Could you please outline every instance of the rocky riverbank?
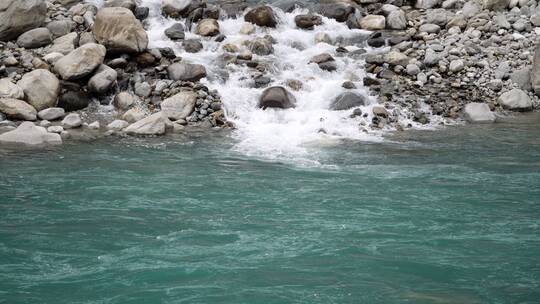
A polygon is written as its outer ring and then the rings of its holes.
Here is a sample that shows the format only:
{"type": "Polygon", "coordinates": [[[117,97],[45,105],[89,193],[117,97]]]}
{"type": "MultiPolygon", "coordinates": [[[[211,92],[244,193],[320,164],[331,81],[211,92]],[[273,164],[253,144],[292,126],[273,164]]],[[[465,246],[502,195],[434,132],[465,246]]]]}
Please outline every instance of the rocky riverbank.
{"type": "MultiPolygon", "coordinates": [[[[248,6],[242,1],[216,1],[161,0],[159,14],[178,21],[161,31],[164,36],[177,47],[154,47],[148,32],[151,16],[147,1],[127,0],[110,0],[91,2],[72,0],[7,0],[0,8],[0,143],[20,143],[30,145],[58,144],[81,132],[103,135],[161,135],[171,132],[186,132],[190,127],[219,128],[234,126],[226,118],[222,92],[212,89],[205,80],[228,79],[226,68],[214,74],[215,69],[182,58],[209,51],[220,54],[217,66],[245,68],[245,77],[251,79],[250,85],[258,91],[257,107],[278,111],[297,107],[297,99],[310,79],[286,79],[279,83],[271,78],[276,41],[270,30],[283,25],[282,14],[303,7],[308,9],[295,14],[293,26],[302,31],[315,32],[315,43],[332,46],[331,50],[305,59],[307,65],[313,65],[325,73],[334,73],[339,70],[342,58],[363,64],[364,72],[348,76],[335,91],[340,93],[328,102],[328,110],[345,112],[362,132],[384,129],[398,130],[429,123],[435,118],[452,121],[464,118],[471,122],[493,122],[510,111],[530,111],[538,108],[540,91],[540,49],[536,48],[540,25],[540,6],[535,0],[445,0],[389,0],[323,1],[319,4],[278,1],[272,6],[248,6]],[[356,39],[338,39],[325,32],[318,32],[318,28],[330,21],[342,23],[359,35],[356,39]],[[221,27],[229,18],[240,18],[245,21],[238,33],[246,37],[241,41],[228,41],[221,27]],[[360,94],[356,88],[368,88],[368,94],[360,94]]],[[[302,49],[301,42],[291,46],[302,49]]]]}

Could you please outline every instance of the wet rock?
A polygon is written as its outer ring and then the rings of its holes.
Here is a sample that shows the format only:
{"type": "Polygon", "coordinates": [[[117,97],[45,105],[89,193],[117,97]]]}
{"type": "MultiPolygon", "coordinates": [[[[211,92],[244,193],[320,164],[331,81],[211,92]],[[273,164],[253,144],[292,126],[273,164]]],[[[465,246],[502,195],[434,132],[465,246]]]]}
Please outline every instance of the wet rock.
{"type": "Polygon", "coordinates": [[[129,134],[136,135],[162,135],[166,133],[167,129],[172,128],[172,122],[168,119],[164,113],[158,112],[136,122],[128,126],[124,131],[129,134]]]}
{"type": "Polygon", "coordinates": [[[75,113],[71,113],[64,117],[64,118],[62,121],[62,125],[64,128],[65,129],[71,129],[78,128],[82,126],[82,121],[79,114],[75,113]]]}
{"type": "Polygon", "coordinates": [[[57,77],[52,73],[44,69],[38,69],[24,75],[17,85],[25,92],[25,100],[38,111],[55,106],[57,101],[58,95],[60,91],[60,83],[57,77]]]}
{"type": "Polygon", "coordinates": [[[165,100],[161,103],[161,108],[163,113],[170,119],[174,121],[175,120],[185,119],[186,118],[193,113],[197,99],[197,94],[192,91],[185,91],[177,94],[165,100]]]}
{"type": "Polygon", "coordinates": [[[106,65],[101,64],[90,79],[88,85],[89,91],[95,94],[99,95],[103,95],[107,93],[112,87],[115,83],[117,79],[117,72],[113,69],[106,65]]]}
{"type": "Polygon", "coordinates": [[[326,62],[320,63],[318,65],[321,70],[332,72],[337,70],[337,65],[335,61],[330,61],[326,62]]]}
{"type": "Polygon", "coordinates": [[[323,16],[334,19],[339,22],[344,22],[348,20],[349,15],[353,14],[355,10],[354,7],[335,3],[337,4],[333,4],[321,5],[320,8],[320,12],[323,16]]]}
{"type": "Polygon", "coordinates": [[[106,50],[104,46],[97,44],[87,44],[80,47],[58,60],[55,65],[55,69],[61,76],[65,80],[73,80],[82,78],[92,73],[98,66],[102,64],[106,53],[106,50]]]}
{"type": "Polygon", "coordinates": [[[260,6],[251,10],[245,15],[244,20],[251,23],[255,24],[259,26],[270,27],[276,27],[277,21],[273,11],[271,7],[267,6],[260,6]]]}
{"type": "Polygon", "coordinates": [[[257,88],[262,88],[268,86],[272,81],[272,79],[271,78],[266,76],[261,75],[254,78],[254,87],[257,88]]]}
{"type": "Polygon", "coordinates": [[[494,114],[490,109],[488,105],[484,103],[470,103],[465,106],[464,111],[465,116],[466,120],[472,123],[489,123],[494,122],[496,118],[494,114]]]}
{"type": "Polygon", "coordinates": [[[303,87],[303,83],[299,80],[293,79],[289,79],[286,81],[286,85],[290,88],[295,91],[298,91],[302,89],[303,87]]]}
{"type": "Polygon", "coordinates": [[[2,78],[4,79],[0,79],[0,98],[24,99],[24,93],[22,89],[17,85],[12,82],[7,78],[2,78]]]}
{"type": "Polygon", "coordinates": [[[7,117],[11,119],[26,120],[32,120],[30,121],[36,120],[37,111],[32,106],[25,102],[21,100],[10,98],[0,98],[0,112],[4,113],[7,117]]]}
{"type": "Polygon", "coordinates": [[[332,44],[332,40],[330,36],[326,33],[322,32],[318,33],[314,36],[315,43],[323,43],[332,44]]]}
{"type": "Polygon", "coordinates": [[[47,45],[52,42],[52,35],[50,31],[46,28],[37,28],[26,32],[19,36],[17,40],[17,44],[21,47],[31,49],[42,47],[47,45]]]}
{"type": "Polygon", "coordinates": [[[178,80],[195,82],[207,76],[206,75],[206,70],[204,66],[197,64],[192,64],[181,62],[170,65],[167,69],[168,73],[170,79],[177,81],[178,80]]]}
{"type": "Polygon", "coordinates": [[[65,111],[63,108],[59,108],[53,107],[54,108],[50,108],[39,111],[37,114],[38,117],[43,120],[52,121],[59,119],[65,116],[65,111]]]}
{"type": "Polygon", "coordinates": [[[134,91],[137,96],[142,97],[148,97],[151,95],[152,89],[151,85],[147,82],[136,82],[134,86],[134,91]]]}
{"type": "Polygon", "coordinates": [[[185,38],[185,30],[184,26],[180,23],[175,23],[170,27],[165,30],[165,35],[172,40],[181,40],[185,38]]]}
{"type": "Polygon", "coordinates": [[[384,16],[378,15],[368,15],[366,16],[360,20],[360,26],[362,29],[371,30],[380,30],[385,29],[386,25],[386,19],[384,16]]]}
{"type": "Polygon", "coordinates": [[[257,55],[264,56],[272,54],[274,52],[274,48],[273,47],[272,42],[265,38],[257,38],[252,41],[251,42],[249,46],[250,51],[257,55]]]}
{"type": "Polygon", "coordinates": [[[127,127],[130,124],[126,121],[117,119],[118,120],[115,120],[106,126],[108,130],[116,131],[120,131],[127,127]]]}
{"type": "Polygon", "coordinates": [[[0,4],[0,41],[7,41],[15,38],[27,31],[41,26],[44,24],[47,14],[47,7],[45,1],[41,0],[3,0],[0,4]]]}
{"type": "Polygon", "coordinates": [[[175,17],[186,16],[192,3],[192,1],[190,0],[162,0],[162,2],[161,6],[163,14],[164,14],[168,16],[175,17]]]}
{"type": "Polygon", "coordinates": [[[382,106],[374,106],[372,109],[373,116],[374,115],[380,117],[382,117],[387,118],[389,114],[387,110],[382,106]]]}
{"type": "Polygon", "coordinates": [[[74,111],[81,110],[87,107],[91,101],[91,98],[89,94],[81,90],[75,91],[68,91],[61,95],[58,101],[58,106],[64,109],[68,112],[74,111]]]}
{"type": "Polygon", "coordinates": [[[314,28],[314,26],[322,25],[322,18],[319,16],[311,14],[303,14],[295,16],[295,23],[297,27],[304,29],[308,29],[310,30],[314,28]]]}
{"type": "Polygon", "coordinates": [[[143,52],[147,49],[148,43],[148,37],[141,23],[136,18],[131,11],[125,8],[114,7],[103,8],[98,11],[93,29],[94,36],[98,42],[106,47],[108,51],[114,52],[131,53],[143,52]]]}
{"type": "Polygon", "coordinates": [[[198,22],[196,29],[196,33],[202,36],[215,36],[219,34],[220,32],[220,28],[218,23],[217,20],[213,19],[203,19],[198,22]]]}
{"type": "Polygon", "coordinates": [[[136,97],[131,94],[127,92],[119,92],[115,97],[113,103],[118,109],[122,110],[126,110],[130,108],[134,105],[136,101],[136,97]]]}
{"type": "Polygon", "coordinates": [[[240,29],[239,33],[245,35],[250,35],[256,32],[256,26],[251,23],[245,22],[240,29]]]}
{"type": "Polygon", "coordinates": [[[192,53],[196,53],[202,50],[203,49],[203,45],[199,40],[195,39],[187,39],[182,42],[182,46],[183,46],[186,52],[192,53]]]}
{"type": "Polygon", "coordinates": [[[364,96],[356,93],[350,92],[344,92],[335,98],[330,105],[330,109],[336,111],[347,110],[352,108],[366,105],[367,101],[364,96]]]}
{"type": "Polygon", "coordinates": [[[5,144],[12,144],[30,146],[34,146],[38,147],[40,146],[55,145],[62,144],[62,140],[59,134],[52,133],[48,133],[46,129],[42,127],[36,126],[31,122],[24,122],[15,129],[15,130],[4,133],[0,135],[0,143],[5,144]]]}
{"type": "Polygon", "coordinates": [[[150,10],[149,7],[145,7],[139,6],[135,8],[134,13],[135,17],[139,20],[143,20],[147,18],[149,15],[150,10]]]}
{"type": "Polygon", "coordinates": [[[428,9],[433,8],[440,4],[441,2],[441,0],[416,0],[416,2],[415,7],[417,8],[428,9]]]}
{"type": "Polygon", "coordinates": [[[259,108],[265,109],[270,108],[276,108],[285,109],[294,108],[296,104],[296,100],[294,96],[283,87],[275,86],[276,87],[271,87],[264,90],[260,98],[259,103],[259,108]]]}
{"type": "Polygon", "coordinates": [[[138,108],[133,108],[127,111],[122,115],[122,119],[130,123],[134,123],[145,118],[147,116],[146,112],[138,108]]]}
{"type": "Polygon", "coordinates": [[[518,89],[512,89],[512,90],[503,94],[499,96],[498,101],[504,108],[514,111],[528,111],[532,110],[533,104],[527,93],[522,90],[518,89]]]}

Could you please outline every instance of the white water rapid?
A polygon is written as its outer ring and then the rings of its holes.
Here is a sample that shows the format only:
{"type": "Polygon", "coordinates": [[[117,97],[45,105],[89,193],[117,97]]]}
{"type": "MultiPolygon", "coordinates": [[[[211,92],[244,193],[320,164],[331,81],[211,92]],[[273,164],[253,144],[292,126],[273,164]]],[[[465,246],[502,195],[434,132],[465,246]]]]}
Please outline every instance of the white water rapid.
{"type": "MultiPolygon", "coordinates": [[[[365,73],[362,66],[363,62],[337,53],[336,48],[341,45],[351,52],[360,48],[352,43],[338,43],[361,36],[366,36],[370,32],[354,29],[350,29],[343,23],[323,17],[323,25],[316,26],[314,30],[303,30],[296,27],[294,17],[299,14],[309,12],[303,9],[298,9],[288,14],[274,7],[279,23],[276,28],[256,27],[256,32],[248,36],[239,33],[244,22],[243,17],[219,20],[220,31],[227,37],[223,42],[217,42],[212,38],[201,37],[194,33],[194,26],[190,33],[186,28],[186,39],[193,38],[200,39],[204,46],[203,50],[197,53],[185,52],[180,42],[174,42],[165,36],[164,30],[178,22],[185,24],[185,20],[177,20],[163,16],[161,12],[161,0],[142,0],[142,5],[150,8],[150,15],[145,21],[145,27],[149,36],[150,48],[171,47],[184,61],[205,65],[208,77],[200,81],[212,89],[216,89],[222,98],[227,118],[234,123],[237,129],[234,134],[238,141],[236,149],[246,154],[268,158],[303,157],[310,153],[310,147],[321,145],[332,145],[343,139],[374,141],[381,140],[381,135],[390,129],[371,129],[369,126],[372,119],[372,107],[377,104],[377,97],[369,96],[369,104],[360,108],[366,115],[350,118],[353,110],[337,111],[329,110],[330,102],[346,90],[341,86],[344,81],[353,81],[358,88],[352,91],[368,96],[369,92],[361,85],[365,73]],[[254,88],[253,81],[254,70],[244,65],[224,64],[221,57],[225,52],[221,47],[230,43],[245,49],[244,42],[270,34],[276,41],[273,54],[261,57],[254,54],[253,59],[270,63],[271,67],[265,76],[272,80],[269,86],[278,85],[285,86],[288,79],[300,80],[304,86],[298,91],[290,90],[297,100],[297,108],[285,110],[262,110],[257,107],[259,97],[264,88],[254,88]],[[336,59],[337,70],[333,72],[322,71],[315,63],[309,64],[310,58],[325,52],[329,53],[336,59]],[[315,36],[319,33],[327,33],[334,43],[316,43],[315,36]]],[[[420,126],[407,118],[407,110],[396,105],[395,110],[402,125],[410,124],[416,127],[420,126]]],[[[369,52],[375,51],[364,45],[360,45],[369,52]]],[[[99,5],[100,0],[92,0],[95,4],[99,5]]]]}

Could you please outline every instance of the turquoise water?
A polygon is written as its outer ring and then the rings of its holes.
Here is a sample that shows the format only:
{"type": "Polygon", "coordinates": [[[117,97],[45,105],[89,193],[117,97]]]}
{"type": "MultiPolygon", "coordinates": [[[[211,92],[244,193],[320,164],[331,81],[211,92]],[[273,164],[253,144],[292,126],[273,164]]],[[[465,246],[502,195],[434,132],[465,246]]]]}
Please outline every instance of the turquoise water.
{"type": "Polygon", "coordinates": [[[49,151],[0,151],[0,303],[539,303],[540,297],[540,117],[536,115],[512,122],[485,126],[451,127],[443,130],[406,132],[380,143],[345,142],[334,147],[312,148],[310,155],[321,165],[313,166],[296,165],[294,160],[283,162],[246,157],[233,151],[234,139],[226,132],[154,139],[105,139],[90,143],[69,143],[49,151]]]}

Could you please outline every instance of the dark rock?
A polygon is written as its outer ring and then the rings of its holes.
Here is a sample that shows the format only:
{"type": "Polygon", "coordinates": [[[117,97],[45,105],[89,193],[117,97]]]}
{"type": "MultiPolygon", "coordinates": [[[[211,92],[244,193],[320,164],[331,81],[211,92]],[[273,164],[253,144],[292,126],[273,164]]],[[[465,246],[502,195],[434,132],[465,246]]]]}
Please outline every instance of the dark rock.
{"type": "Polygon", "coordinates": [[[270,27],[275,27],[277,23],[276,18],[273,11],[271,7],[267,6],[260,6],[251,10],[245,15],[244,20],[251,23],[261,26],[270,27]]]}
{"type": "Polygon", "coordinates": [[[260,88],[268,86],[271,82],[271,78],[270,78],[266,76],[260,76],[254,78],[254,84],[255,88],[260,88]]]}
{"type": "Polygon", "coordinates": [[[345,81],[344,83],[343,81],[342,87],[348,89],[356,89],[356,85],[352,82],[350,81],[345,81]]]}
{"type": "Polygon", "coordinates": [[[142,20],[146,19],[149,15],[149,8],[147,7],[141,7],[139,6],[135,8],[134,13],[137,19],[142,20]]]}
{"type": "Polygon", "coordinates": [[[158,49],[161,54],[164,58],[171,59],[175,59],[176,57],[176,56],[173,49],[169,47],[164,47],[166,48],[160,48],[158,49]]]}
{"type": "Polygon", "coordinates": [[[203,45],[199,40],[195,39],[187,39],[182,42],[182,46],[183,46],[186,52],[192,53],[196,53],[202,50],[203,49],[203,45]]]}
{"type": "Polygon", "coordinates": [[[175,23],[170,27],[165,30],[165,35],[172,40],[181,40],[185,38],[185,30],[184,26],[180,23],[175,23]]]}
{"type": "Polygon", "coordinates": [[[82,110],[87,107],[91,101],[90,95],[84,91],[81,90],[77,91],[68,91],[61,95],[58,101],[58,107],[63,108],[66,112],[82,110]]]}
{"type": "Polygon", "coordinates": [[[377,48],[380,47],[385,46],[386,43],[385,40],[380,32],[375,32],[368,38],[367,43],[369,46],[377,48]]]}
{"type": "Polygon", "coordinates": [[[295,18],[295,22],[297,26],[298,27],[304,29],[313,29],[314,27],[322,24],[322,19],[320,16],[309,14],[303,14],[301,15],[297,15],[295,18]]]}
{"type": "Polygon", "coordinates": [[[345,92],[341,94],[331,103],[330,108],[332,110],[347,110],[352,108],[366,105],[366,98],[362,95],[356,93],[350,92],[345,92]]]}
{"type": "Polygon", "coordinates": [[[259,107],[263,109],[270,108],[276,108],[285,109],[294,108],[296,103],[295,97],[283,87],[275,86],[276,87],[271,87],[263,91],[259,101],[259,107]]]}
{"type": "Polygon", "coordinates": [[[327,62],[319,63],[318,65],[320,69],[331,72],[337,70],[337,66],[335,62],[334,61],[331,61],[327,62]]]}
{"type": "Polygon", "coordinates": [[[310,63],[314,63],[318,64],[327,62],[336,60],[328,53],[322,53],[311,58],[309,62],[310,63]]]}
{"type": "Polygon", "coordinates": [[[354,7],[348,6],[341,4],[324,4],[326,5],[321,5],[320,9],[320,13],[326,17],[334,19],[338,21],[339,22],[344,22],[348,20],[349,15],[353,14],[355,10],[354,7]]]}

